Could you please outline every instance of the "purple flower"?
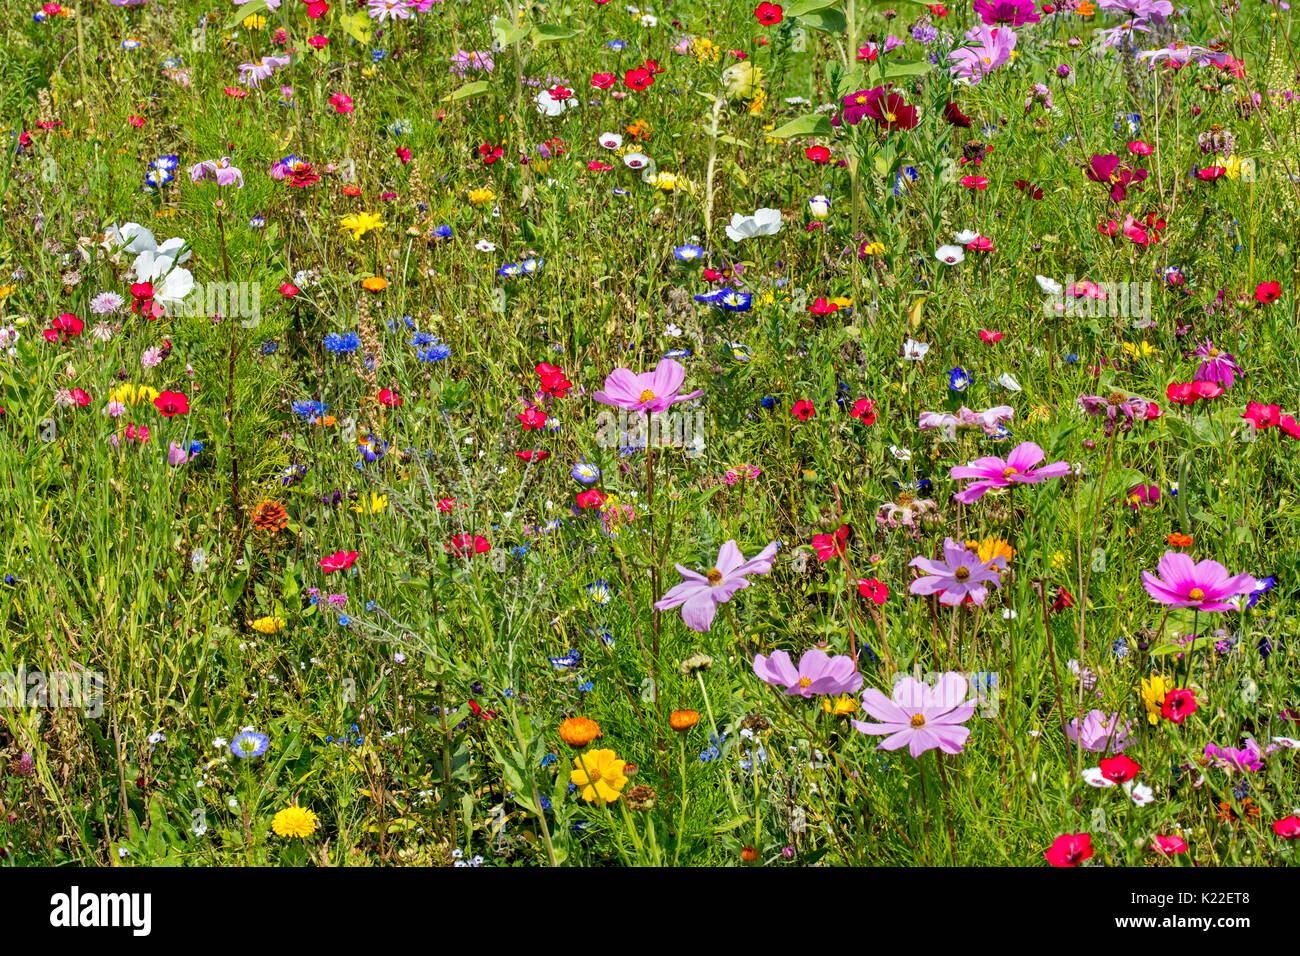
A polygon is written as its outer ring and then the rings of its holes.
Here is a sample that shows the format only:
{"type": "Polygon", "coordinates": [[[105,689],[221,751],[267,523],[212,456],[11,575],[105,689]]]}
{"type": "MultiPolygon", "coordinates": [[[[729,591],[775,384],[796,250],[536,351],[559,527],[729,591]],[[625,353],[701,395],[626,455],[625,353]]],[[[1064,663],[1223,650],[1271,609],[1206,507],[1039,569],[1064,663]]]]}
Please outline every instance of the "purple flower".
{"type": "Polygon", "coordinates": [[[207,160],[199,163],[192,167],[190,171],[192,182],[197,183],[211,180],[215,180],[218,185],[223,186],[235,185],[241,189],[244,184],[242,173],[238,168],[234,167],[227,156],[219,160],[207,160]]]}
{"type": "Polygon", "coordinates": [[[858,692],[863,682],[863,677],[856,669],[852,657],[845,655],[828,656],[823,650],[813,648],[803,654],[796,668],[786,651],[776,651],[769,658],[759,653],[753,661],[753,671],[761,679],[770,684],[784,686],[786,695],[799,695],[806,698],[815,695],[833,695],[858,692]]]}
{"type": "Polygon", "coordinates": [[[1129,736],[1131,729],[1131,722],[1125,720],[1123,728],[1119,729],[1121,715],[1117,713],[1107,716],[1102,710],[1093,709],[1085,716],[1081,729],[1077,717],[1070,721],[1066,729],[1066,735],[1083,749],[1087,751],[1120,753],[1131,743],[1129,736]]]}
{"type": "Polygon", "coordinates": [[[653,372],[637,374],[623,368],[615,369],[606,379],[603,391],[597,391],[593,397],[601,403],[634,411],[662,412],[673,404],[695,398],[703,394],[702,389],[683,395],[678,394],[685,377],[685,368],[672,359],[663,359],[657,365],[653,372]]]}
{"type": "MultiPolygon", "coordinates": [[[[1026,23],[1041,22],[1033,0],[998,0],[994,3],[987,0],[975,0],[974,9],[988,26],[1004,24],[1014,27],[1018,27],[1026,23]]],[[[1144,0],[1144,2],[1153,2],[1153,0],[1144,0]]]]}
{"type": "Polygon", "coordinates": [[[987,491],[995,487],[1007,487],[1013,484],[1035,484],[1047,479],[1062,476],[1069,473],[1070,467],[1067,462],[1061,461],[1039,468],[1035,467],[1046,457],[1043,449],[1034,442],[1024,442],[1013,449],[1006,459],[991,456],[978,459],[966,466],[954,466],[949,475],[954,479],[979,479],[955,495],[956,500],[968,504],[978,500],[987,491]]]}
{"type": "Polygon", "coordinates": [[[1009,27],[994,27],[984,24],[966,33],[967,40],[974,45],[959,47],[948,54],[948,58],[957,64],[949,69],[953,75],[968,79],[974,85],[981,81],[983,77],[1009,61],[1018,37],[1009,27]]]}
{"type": "Polygon", "coordinates": [[[867,735],[887,735],[876,749],[895,750],[907,745],[913,758],[936,747],[949,754],[961,753],[971,729],[961,725],[974,714],[976,701],[966,702],[967,681],[960,673],[949,672],[940,676],[933,688],[911,677],[903,677],[894,684],[891,700],[875,687],[865,690],[862,697],[863,711],[881,723],[851,721],[855,729],[867,735]]]}
{"type": "Polygon", "coordinates": [[[1164,554],[1157,566],[1158,575],[1147,571],[1142,572],[1143,586],[1155,601],[1173,607],[1189,607],[1201,611],[1224,611],[1237,609],[1228,599],[1249,593],[1257,587],[1257,580],[1248,574],[1229,575],[1223,565],[1209,559],[1196,563],[1185,553],[1170,551],[1164,554]]]}
{"type": "Polygon", "coordinates": [[[1217,349],[1211,340],[1207,339],[1192,353],[1205,359],[1200,365],[1194,376],[1194,381],[1209,381],[1220,385],[1225,388],[1230,388],[1233,384],[1236,376],[1242,374],[1242,370],[1232,354],[1224,353],[1217,349]]]}
{"type": "Polygon", "coordinates": [[[1206,744],[1205,753],[1221,770],[1257,771],[1262,768],[1264,758],[1278,748],[1272,745],[1264,751],[1253,738],[1246,738],[1244,748],[1220,747],[1214,744],[1206,744]]]}
{"type": "Polygon", "coordinates": [[[968,593],[975,604],[982,605],[988,596],[987,582],[993,582],[1000,590],[1001,580],[998,571],[1005,567],[1005,559],[999,555],[985,565],[974,551],[968,550],[964,545],[947,537],[944,546],[944,562],[917,556],[908,565],[921,569],[926,575],[911,582],[910,593],[920,595],[939,594],[940,603],[951,606],[959,605],[968,593]]]}
{"type": "Polygon", "coordinates": [[[710,631],[718,604],[727,602],[737,591],[750,585],[744,575],[770,573],[778,545],[773,541],[753,558],[746,562],[734,539],[721,546],[715,567],[703,575],[677,564],[676,568],[685,580],[668,591],[654,606],[654,610],[664,610],[681,606],[683,622],[691,629],[701,632],[710,631]]]}

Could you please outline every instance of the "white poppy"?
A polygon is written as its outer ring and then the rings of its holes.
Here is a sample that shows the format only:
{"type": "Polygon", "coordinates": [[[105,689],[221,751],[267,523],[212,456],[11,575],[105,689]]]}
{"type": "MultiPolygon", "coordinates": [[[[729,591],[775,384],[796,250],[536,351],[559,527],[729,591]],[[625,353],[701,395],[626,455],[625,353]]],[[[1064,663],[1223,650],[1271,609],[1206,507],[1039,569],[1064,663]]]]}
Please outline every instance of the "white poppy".
{"type": "Polygon", "coordinates": [[[965,257],[964,252],[960,246],[946,244],[939,247],[935,252],[936,258],[948,265],[954,265],[959,264],[964,261],[965,257]]]}
{"type": "Polygon", "coordinates": [[[1051,295],[1060,295],[1063,291],[1063,287],[1053,279],[1040,274],[1036,276],[1036,281],[1044,293],[1051,295]]]}
{"type": "Polygon", "coordinates": [[[979,238],[979,233],[971,230],[965,230],[954,235],[954,241],[962,245],[967,245],[979,238]]]}
{"type": "Polygon", "coordinates": [[[1143,807],[1155,801],[1153,790],[1149,787],[1135,781],[1130,781],[1124,784],[1124,788],[1132,800],[1137,806],[1143,807]]]}
{"type": "Polygon", "coordinates": [[[1102,774],[1100,767],[1093,767],[1083,770],[1082,775],[1085,782],[1096,788],[1108,788],[1114,786],[1114,782],[1102,774]]]}
{"type": "Polygon", "coordinates": [[[734,214],[730,224],[725,228],[726,235],[736,243],[761,235],[774,235],[779,232],[782,226],[781,210],[765,207],[757,210],[754,214],[749,216],[734,214]]]}
{"type": "Polygon", "coordinates": [[[544,115],[550,117],[559,116],[569,108],[577,106],[579,101],[575,98],[563,99],[556,98],[550,90],[544,90],[538,94],[535,100],[538,111],[544,115]]]}
{"type": "Polygon", "coordinates": [[[928,343],[919,342],[910,338],[905,341],[903,348],[903,359],[911,361],[921,361],[929,351],[930,347],[928,343]]]}
{"type": "Polygon", "coordinates": [[[911,460],[912,452],[908,449],[891,445],[890,452],[897,460],[906,462],[911,460]]]}
{"type": "Polygon", "coordinates": [[[621,147],[623,143],[623,137],[619,134],[606,132],[601,134],[598,139],[599,144],[604,148],[610,150],[615,150],[621,147]]]}
{"type": "Polygon", "coordinates": [[[645,169],[651,165],[653,161],[645,154],[638,152],[632,152],[624,155],[623,160],[626,166],[635,170],[645,169]]]}

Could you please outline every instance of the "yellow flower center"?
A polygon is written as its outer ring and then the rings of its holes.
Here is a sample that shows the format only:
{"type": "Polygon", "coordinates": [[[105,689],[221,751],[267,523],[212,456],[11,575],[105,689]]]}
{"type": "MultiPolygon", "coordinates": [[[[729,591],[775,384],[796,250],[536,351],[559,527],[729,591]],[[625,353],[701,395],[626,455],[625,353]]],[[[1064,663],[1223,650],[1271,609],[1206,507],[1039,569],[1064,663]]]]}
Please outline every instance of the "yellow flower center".
{"type": "Polygon", "coordinates": [[[859,105],[863,105],[868,102],[868,97],[865,95],[860,95],[856,97],[856,103],[859,105]]]}
{"type": "Polygon", "coordinates": [[[656,397],[652,390],[646,389],[640,395],[638,400],[642,403],[646,403],[654,400],[656,397]]]}
{"type": "Polygon", "coordinates": [[[964,566],[960,566],[954,572],[954,576],[957,581],[966,581],[970,576],[970,570],[964,566]]]}
{"type": "Polygon", "coordinates": [[[804,689],[808,688],[812,683],[811,679],[806,677],[802,677],[799,681],[799,686],[804,689]]]}
{"type": "Polygon", "coordinates": [[[885,118],[888,122],[893,122],[897,120],[896,114],[891,112],[887,112],[883,114],[885,118]]]}
{"type": "Polygon", "coordinates": [[[913,728],[922,728],[926,723],[925,718],[921,713],[913,714],[910,720],[910,723],[913,728]]]}
{"type": "Polygon", "coordinates": [[[1008,478],[1016,474],[1020,474],[1019,469],[1012,467],[1007,467],[1003,473],[1003,478],[1008,478]]]}
{"type": "Polygon", "coordinates": [[[716,568],[709,570],[706,576],[710,586],[717,586],[722,582],[723,576],[721,572],[716,568]]]}
{"type": "Polygon", "coordinates": [[[1197,587],[1188,592],[1191,599],[1199,601],[1204,599],[1205,595],[1202,589],[1197,587]]]}
{"type": "Polygon", "coordinates": [[[1213,358],[1218,356],[1221,352],[1216,348],[1211,348],[1208,352],[1208,356],[1213,358]]]}

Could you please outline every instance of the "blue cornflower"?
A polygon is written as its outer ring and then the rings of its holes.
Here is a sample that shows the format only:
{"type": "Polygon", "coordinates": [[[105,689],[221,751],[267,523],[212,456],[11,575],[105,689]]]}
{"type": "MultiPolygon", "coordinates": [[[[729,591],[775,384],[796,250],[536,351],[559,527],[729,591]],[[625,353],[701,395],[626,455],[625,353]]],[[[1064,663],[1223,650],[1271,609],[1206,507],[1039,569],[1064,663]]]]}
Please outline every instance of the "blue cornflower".
{"type": "Polygon", "coordinates": [[[1276,585],[1276,576],[1272,575],[1257,579],[1257,585],[1247,596],[1245,601],[1244,608],[1248,609],[1252,608],[1261,597],[1273,589],[1276,585]]]}
{"type": "Polygon", "coordinates": [[[420,347],[440,343],[439,337],[435,334],[422,332],[417,331],[408,344],[416,347],[420,347]]]}
{"type": "Polygon", "coordinates": [[[351,618],[347,615],[340,615],[338,619],[339,626],[347,627],[351,622],[351,618]]]}
{"type": "Polygon", "coordinates": [[[387,57],[387,50],[376,49],[371,51],[372,63],[377,63],[383,60],[387,57]]]}
{"type": "Polygon", "coordinates": [[[323,340],[325,348],[329,351],[337,355],[352,353],[358,350],[360,343],[357,333],[353,332],[339,333],[328,333],[323,340]]]}
{"type": "Polygon", "coordinates": [[[616,51],[621,51],[625,49],[627,45],[625,41],[616,39],[608,41],[606,44],[609,49],[616,51]]]}
{"type": "Polygon", "coordinates": [[[446,359],[450,356],[450,349],[446,344],[439,343],[430,346],[424,349],[417,349],[416,356],[419,361],[427,363],[442,361],[446,359]]]}
{"type": "Polygon", "coordinates": [[[439,239],[451,238],[454,234],[451,225],[442,224],[435,227],[432,232],[432,238],[439,239]]]}
{"type": "Polygon", "coordinates": [[[323,416],[329,408],[328,404],[318,400],[297,400],[292,403],[292,409],[294,413],[305,419],[323,416]]]}
{"type": "Polygon", "coordinates": [[[269,749],[269,736],[250,730],[243,731],[231,741],[229,748],[232,754],[241,759],[248,759],[260,756],[269,749]]]}
{"type": "Polygon", "coordinates": [[[267,339],[262,344],[260,350],[263,355],[275,354],[279,349],[279,343],[272,339],[267,339]]]}
{"type": "Polygon", "coordinates": [[[261,230],[266,228],[266,221],[264,217],[260,216],[255,216],[250,218],[247,224],[247,227],[254,230],[261,230]]]}

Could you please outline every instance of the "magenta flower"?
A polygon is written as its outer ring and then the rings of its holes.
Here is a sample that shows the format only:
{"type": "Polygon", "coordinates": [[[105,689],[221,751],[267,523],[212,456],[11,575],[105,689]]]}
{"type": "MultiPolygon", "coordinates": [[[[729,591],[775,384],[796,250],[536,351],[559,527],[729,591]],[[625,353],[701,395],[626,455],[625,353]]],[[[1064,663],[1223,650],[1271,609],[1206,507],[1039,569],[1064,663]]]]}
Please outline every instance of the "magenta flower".
{"type": "Polygon", "coordinates": [[[1206,381],[1216,383],[1226,389],[1232,387],[1236,376],[1242,374],[1242,370],[1232,354],[1222,352],[1216,348],[1211,340],[1206,339],[1192,354],[1204,359],[1194,375],[1194,381],[1206,381]]]}
{"type": "Polygon", "coordinates": [[[917,556],[908,565],[919,568],[926,575],[911,582],[910,593],[920,595],[938,594],[940,603],[951,606],[959,605],[968,594],[974,604],[982,605],[988,596],[987,582],[992,582],[1000,589],[1002,580],[998,571],[1005,567],[1005,559],[999,555],[985,565],[974,551],[968,550],[964,545],[947,537],[944,546],[944,562],[917,556]]]}
{"type": "Polygon", "coordinates": [[[1196,563],[1185,553],[1170,551],[1164,554],[1157,566],[1158,574],[1142,571],[1143,586],[1156,602],[1173,607],[1194,608],[1199,611],[1227,611],[1236,609],[1229,599],[1250,593],[1259,585],[1255,578],[1247,574],[1229,575],[1223,565],[1209,559],[1196,563]]]}
{"type": "Polygon", "coordinates": [[[1274,745],[1265,750],[1252,738],[1246,738],[1244,748],[1236,748],[1231,746],[1221,747],[1211,743],[1206,745],[1205,754],[1221,769],[1232,771],[1257,771],[1262,769],[1264,758],[1278,748],[1274,745]]]}
{"type": "Polygon", "coordinates": [[[981,16],[985,24],[992,26],[1002,24],[1018,27],[1026,23],[1036,23],[1041,21],[1033,0],[980,0],[974,0],[974,11],[981,16]]]}
{"type": "Polygon", "coordinates": [[[702,389],[683,395],[678,394],[685,377],[685,368],[672,359],[662,359],[653,372],[637,374],[623,368],[615,369],[606,379],[603,391],[597,391],[593,397],[601,403],[634,411],[662,412],[673,404],[703,395],[702,389]]]}
{"type": "Polygon", "coordinates": [[[959,673],[948,672],[940,676],[933,688],[911,677],[903,677],[894,684],[891,700],[875,687],[865,690],[862,697],[863,711],[881,723],[851,721],[855,729],[867,735],[886,735],[876,749],[895,750],[907,745],[913,758],[936,747],[949,754],[961,753],[971,729],[961,725],[974,714],[976,701],[966,701],[968,681],[959,673]]]}
{"type": "Polygon", "coordinates": [[[954,466],[949,475],[954,479],[979,479],[955,495],[956,500],[968,504],[978,500],[986,491],[996,487],[1007,487],[1013,484],[1035,484],[1049,478],[1059,477],[1071,472],[1068,462],[1061,461],[1039,468],[1034,468],[1046,457],[1043,449],[1034,442],[1024,442],[1013,449],[1006,460],[992,456],[978,459],[966,466],[954,466]]]}
{"type": "Polygon", "coordinates": [[[677,563],[676,568],[685,580],[672,588],[654,606],[654,610],[664,610],[682,606],[682,621],[690,628],[699,632],[706,632],[710,630],[718,604],[725,603],[739,590],[749,586],[746,574],[769,574],[778,545],[774,541],[747,562],[733,539],[721,546],[715,567],[705,574],[700,574],[677,563]]]}
{"type": "Polygon", "coordinates": [[[770,684],[784,686],[786,695],[799,695],[806,698],[815,695],[834,695],[857,692],[862,687],[863,677],[855,668],[852,657],[845,655],[828,656],[823,650],[813,648],[802,655],[796,668],[786,651],[776,651],[769,658],[759,653],[753,661],[753,671],[761,679],[770,684]]]}
{"type": "Polygon", "coordinates": [[[1109,751],[1115,754],[1122,752],[1130,743],[1131,722],[1125,721],[1122,729],[1118,726],[1122,716],[1117,713],[1107,716],[1102,710],[1093,709],[1085,716],[1081,729],[1077,717],[1071,720],[1066,729],[1067,736],[1084,750],[1096,752],[1104,752],[1109,751]]]}

